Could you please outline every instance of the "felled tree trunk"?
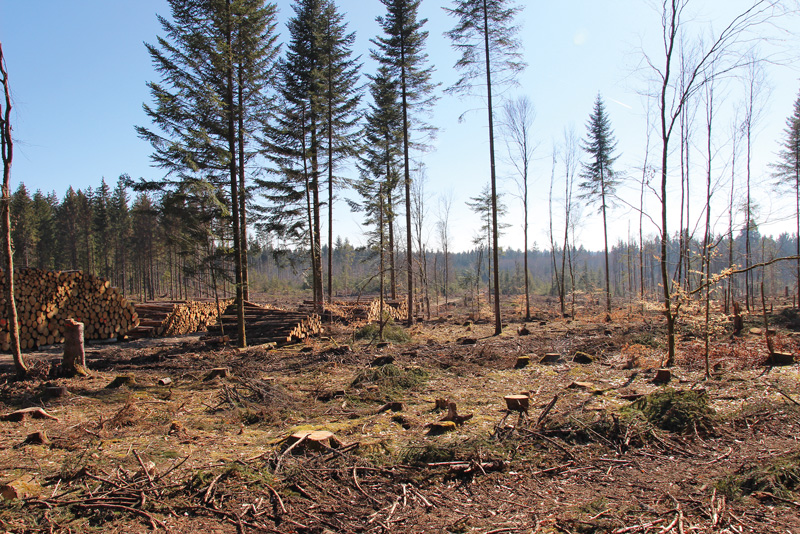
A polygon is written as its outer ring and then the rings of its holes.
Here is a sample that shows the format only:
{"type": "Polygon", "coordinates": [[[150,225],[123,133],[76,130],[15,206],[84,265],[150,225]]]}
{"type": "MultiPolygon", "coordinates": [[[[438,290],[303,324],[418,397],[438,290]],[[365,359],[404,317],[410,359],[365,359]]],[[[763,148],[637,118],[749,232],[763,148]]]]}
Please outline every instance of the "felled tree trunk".
{"type": "Polygon", "coordinates": [[[66,319],[64,326],[64,352],[62,362],[62,373],[66,376],[88,376],[88,371],[86,367],[84,344],[84,324],[73,319],[66,319]]]}

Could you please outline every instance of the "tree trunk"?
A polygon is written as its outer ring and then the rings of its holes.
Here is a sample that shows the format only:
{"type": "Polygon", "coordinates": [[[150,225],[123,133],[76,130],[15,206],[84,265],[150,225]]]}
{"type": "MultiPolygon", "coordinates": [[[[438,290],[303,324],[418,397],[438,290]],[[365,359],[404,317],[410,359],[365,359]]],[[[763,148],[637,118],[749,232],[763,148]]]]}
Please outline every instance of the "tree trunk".
{"type": "Polygon", "coordinates": [[[64,324],[64,350],[62,362],[62,374],[65,376],[87,376],[88,372],[86,366],[84,344],[84,323],[76,321],[72,319],[67,319],[64,324]]]}
{"type": "Polygon", "coordinates": [[[489,34],[487,1],[483,0],[483,23],[485,63],[487,84],[490,160],[490,169],[492,204],[492,262],[494,266],[493,274],[494,280],[494,291],[495,295],[494,304],[495,325],[494,336],[502,333],[502,327],[500,311],[499,270],[497,200],[496,172],[495,159],[492,91],[489,34]]]}
{"type": "Polygon", "coordinates": [[[14,364],[17,376],[21,378],[27,375],[28,368],[21,352],[19,336],[19,327],[17,311],[14,293],[14,278],[10,215],[10,203],[11,199],[9,185],[11,168],[13,157],[13,144],[10,121],[11,101],[10,91],[1,42],[0,45],[0,76],[3,86],[5,105],[5,109],[0,109],[0,143],[3,165],[2,202],[0,209],[0,221],[3,238],[5,281],[5,298],[7,305],[7,318],[9,322],[10,342],[14,364]]]}

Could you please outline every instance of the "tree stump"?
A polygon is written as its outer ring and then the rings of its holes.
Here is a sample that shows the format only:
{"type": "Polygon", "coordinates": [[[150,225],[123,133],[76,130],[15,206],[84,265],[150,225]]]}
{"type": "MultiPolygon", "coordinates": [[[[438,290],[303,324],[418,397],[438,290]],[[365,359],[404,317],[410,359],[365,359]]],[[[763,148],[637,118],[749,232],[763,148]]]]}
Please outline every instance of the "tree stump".
{"type": "Polygon", "coordinates": [[[332,432],[323,430],[304,430],[293,433],[287,440],[288,450],[291,449],[299,453],[305,451],[323,452],[329,449],[335,449],[341,447],[342,443],[335,436],[332,432]]]}
{"type": "Polygon", "coordinates": [[[73,319],[67,319],[64,324],[64,350],[62,362],[62,374],[65,376],[88,376],[88,371],[86,367],[84,343],[84,324],[73,319]]]}
{"type": "Polygon", "coordinates": [[[529,403],[530,399],[528,395],[508,395],[504,397],[508,411],[514,411],[528,414],[529,407],[529,403]]]}
{"type": "Polygon", "coordinates": [[[589,364],[593,363],[594,359],[591,355],[581,351],[575,353],[572,362],[580,364],[589,364]]]}
{"type": "Polygon", "coordinates": [[[39,445],[48,445],[51,443],[44,430],[29,434],[23,442],[22,445],[30,445],[34,444],[39,445]]]}
{"type": "Polygon", "coordinates": [[[229,368],[225,367],[218,368],[213,368],[206,376],[203,380],[209,381],[214,379],[218,377],[223,378],[227,377],[229,374],[229,368]]]}
{"type": "Polygon", "coordinates": [[[794,355],[790,353],[777,352],[773,352],[767,360],[766,364],[776,366],[785,366],[794,364],[794,355]]]}
{"type": "Polygon", "coordinates": [[[458,415],[457,413],[456,402],[449,402],[447,408],[448,406],[448,414],[440,421],[449,421],[454,423],[459,426],[463,425],[465,422],[473,417],[473,414],[463,415],[458,415]]]}
{"type": "Polygon", "coordinates": [[[741,334],[744,326],[743,321],[741,314],[741,308],[739,302],[733,302],[733,334],[737,336],[741,334]]]}
{"type": "Polygon", "coordinates": [[[517,359],[515,363],[515,369],[521,369],[527,366],[530,362],[530,356],[528,355],[522,355],[517,357],[517,359]]]}
{"type": "Polygon", "coordinates": [[[553,364],[559,362],[561,359],[561,355],[558,353],[546,353],[539,362],[545,364],[553,364]]]}
{"type": "Polygon", "coordinates": [[[443,434],[450,431],[456,430],[457,427],[455,422],[451,421],[441,421],[436,423],[431,423],[429,426],[428,435],[434,436],[443,434]]]}
{"type": "Polygon", "coordinates": [[[2,420],[8,421],[19,422],[23,421],[28,417],[35,419],[49,419],[59,421],[59,419],[47,413],[46,411],[39,407],[31,407],[29,408],[21,409],[10,413],[2,417],[2,420]]]}
{"type": "Polygon", "coordinates": [[[665,384],[671,381],[672,376],[670,369],[658,369],[653,380],[653,384],[665,384]]]}
{"type": "Polygon", "coordinates": [[[136,381],[134,375],[122,375],[115,377],[116,378],[105,387],[107,389],[113,389],[118,388],[124,385],[125,386],[131,387],[136,385],[136,381]]]}

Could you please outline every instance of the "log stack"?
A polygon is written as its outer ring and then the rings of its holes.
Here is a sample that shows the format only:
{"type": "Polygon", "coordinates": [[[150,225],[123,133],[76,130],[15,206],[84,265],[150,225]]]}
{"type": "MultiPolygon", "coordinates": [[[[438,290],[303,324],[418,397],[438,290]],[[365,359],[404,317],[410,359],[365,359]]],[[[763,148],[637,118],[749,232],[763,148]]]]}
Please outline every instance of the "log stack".
{"type": "MultiPolygon", "coordinates": [[[[150,337],[183,335],[196,332],[203,332],[208,329],[208,325],[217,321],[218,314],[216,302],[212,301],[164,301],[162,302],[141,303],[135,305],[140,320],[139,326],[128,333],[129,337],[150,337]]],[[[220,302],[221,309],[225,309],[232,301],[226,300],[220,302]]]]}
{"type": "MultiPolygon", "coordinates": [[[[45,271],[37,269],[15,269],[15,295],[20,331],[20,346],[24,350],[55,343],[62,343],[64,339],[64,322],[69,318],[85,324],[85,339],[107,339],[124,335],[138,324],[138,316],[133,306],[105,279],[77,271],[45,271]]],[[[10,350],[10,336],[5,297],[5,278],[0,279],[0,347],[4,351],[10,350]]]]}
{"type": "MultiPolygon", "coordinates": [[[[280,345],[296,341],[301,341],[310,336],[319,335],[322,331],[322,323],[319,315],[277,309],[246,302],[245,307],[245,315],[246,335],[249,344],[264,343],[274,343],[280,345]]],[[[208,326],[209,335],[220,335],[222,331],[219,322],[224,327],[224,333],[232,339],[236,338],[237,326],[237,312],[235,304],[231,303],[225,310],[221,319],[217,324],[208,326]]]]}
{"type": "MultiPolygon", "coordinates": [[[[380,299],[375,299],[370,301],[348,300],[335,300],[334,302],[325,304],[324,316],[325,320],[334,320],[342,322],[346,324],[362,321],[371,322],[377,322],[380,317],[380,299]]],[[[393,320],[398,321],[405,320],[407,316],[407,300],[394,300],[384,299],[384,310],[390,315],[393,320]]],[[[309,310],[313,305],[313,301],[304,301],[304,307],[309,310]]]]}
{"type": "MultiPolygon", "coordinates": [[[[408,307],[408,300],[384,300],[384,311],[389,314],[394,321],[401,321],[407,319],[408,307]]],[[[376,322],[380,320],[380,299],[375,299],[370,305],[367,316],[367,322],[376,322]]]]}

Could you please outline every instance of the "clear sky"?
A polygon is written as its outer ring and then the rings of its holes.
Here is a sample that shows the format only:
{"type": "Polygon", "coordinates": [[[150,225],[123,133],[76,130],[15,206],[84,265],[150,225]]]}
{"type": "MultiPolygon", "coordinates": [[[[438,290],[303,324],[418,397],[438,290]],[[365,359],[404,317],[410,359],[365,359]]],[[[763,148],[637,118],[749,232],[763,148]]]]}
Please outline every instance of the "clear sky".
{"type": "MultiPolygon", "coordinates": [[[[0,32],[14,100],[12,119],[15,141],[12,190],[22,181],[31,190],[55,191],[61,197],[69,185],[75,188],[96,187],[103,176],[112,187],[121,173],[157,179],[163,172],[149,165],[150,145],[136,137],[133,125],[149,125],[141,104],[150,100],[145,82],[158,79],[142,42],[154,42],[160,30],[155,14],[170,15],[166,0],[0,0],[0,32]]],[[[562,141],[564,129],[572,126],[581,138],[596,95],[601,93],[619,144],[617,167],[635,181],[644,156],[646,71],[641,68],[643,49],[659,58],[660,15],[647,0],[570,0],[562,2],[529,3],[520,18],[522,39],[528,66],[517,88],[507,91],[504,96],[529,95],[537,109],[534,138],[540,144],[531,178],[531,239],[541,248],[547,247],[547,204],[553,144],[562,141]]],[[[468,248],[479,225],[464,203],[489,181],[487,121],[482,98],[461,99],[441,93],[431,123],[441,128],[428,153],[411,155],[427,165],[428,225],[433,229],[440,195],[453,196],[452,231],[456,250],[468,248]],[[461,123],[458,117],[472,108],[461,123]]],[[[797,61],[788,65],[767,67],[763,109],[756,129],[752,168],[762,232],[791,231],[791,210],[765,184],[770,181],[768,163],[772,161],[799,90],[797,61]]],[[[453,25],[439,1],[422,0],[422,16],[428,17],[428,52],[442,89],[456,80],[453,65],[457,57],[443,33],[453,25]]],[[[336,3],[357,35],[356,52],[362,54],[366,73],[375,67],[368,58],[369,40],[380,32],[375,18],[384,8],[377,0],[340,0],[336,3]]],[[[729,133],[733,108],[742,100],[742,83],[730,80],[719,89],[715,173],[729,176],[729,133]]],[[[721,28],[740,1],[702,0],[692,24],[721,28]]],[[[598,250],[603,246],[600,221],[591,209],[584,209],[577,236],[587,248],[598,250]]],[[[359,214],[351,214],[343,201],[335,203],[336,232],[361,245],[359,214]]],[[[611,242],[638,231],[638,217],[623,206],[612,211],[611,242]]],[[[510,226],[500,245],[522,248],[519,201],[508,195],[510,226]]],[[[693,219],[700,212],[703,159],[699,152],[692,156],[695,203],[693,219]]],[[[508,179],[511,168],[500,162],[501,189],[511,192],[516,188],[508,179]]],[[[290,1],[277,1],[281,26],[292,12],[290,1]]],[[[637,202],[634,182],[620,193],[637,202]]],[[[692,144],[699,149],[704,145],[704,134],[698,131],[692,144]]],[[[677,205],[677,184],[669,193],[671,205],[677,205]]],[[[651,195],[646,205],[655,213],[656,201],[651,195]]],[[[696,122],[701,127],[704,111],[698,108],[696,122]]],[[[439,247],[431,231],[429,247],[439,247]]],[[[721,204],[711,216],[723,217],[721,204]]],[[[726,214],[717,231],[728,224],[726,214]]],[[[498,136],[499,153],[506,153],[498,136]]],[[[644,232],[654,234],[652,225],[644,232]]]]}

